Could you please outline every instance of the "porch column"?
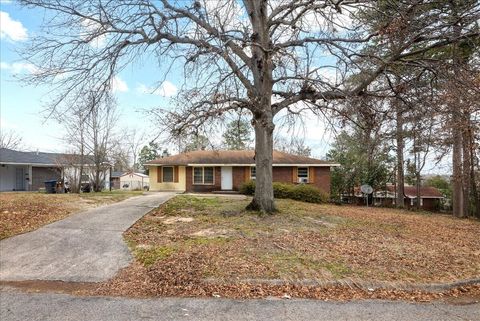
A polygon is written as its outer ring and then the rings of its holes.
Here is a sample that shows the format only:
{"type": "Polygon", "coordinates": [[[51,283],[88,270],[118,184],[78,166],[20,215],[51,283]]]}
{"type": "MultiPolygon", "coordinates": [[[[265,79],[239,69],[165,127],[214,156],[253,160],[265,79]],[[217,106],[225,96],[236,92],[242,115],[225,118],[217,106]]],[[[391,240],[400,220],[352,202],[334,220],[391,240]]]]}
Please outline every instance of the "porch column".
{"type": "Polygon", "coordinates": [[[28,191],[32,191],[33,178],[33,174],[32,165],[28,165],[27,169],[28,171],[28,185],[26,189],[28,191]]]}

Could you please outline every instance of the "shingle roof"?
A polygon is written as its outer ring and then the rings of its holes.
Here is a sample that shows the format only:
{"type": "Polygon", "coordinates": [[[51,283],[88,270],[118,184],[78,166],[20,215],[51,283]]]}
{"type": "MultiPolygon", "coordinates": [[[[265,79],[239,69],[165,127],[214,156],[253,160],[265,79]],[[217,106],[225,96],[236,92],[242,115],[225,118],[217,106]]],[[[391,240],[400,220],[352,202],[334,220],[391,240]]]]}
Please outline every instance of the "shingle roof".
{"type": "Polygon", "coordinates": [[[111,175],[112,178],[119,177],[126,173],[125,171],[113,171],[111,175]]]}
{"type": "MultiPolygon", "coordinates": [[[[148,165],[193,165],[197,164],[214,165],[224,164],[247,165],[254,165],[255,161],[254,157],[255,153],[253,150],[228,150],[208,151],[202,150],[200,151],[193,151],[156,159],[145,164],[148,165]]],[[[278,151],[273,151],[273,164],[298,165],[322,165],[327,166],[336,164],[329,162],[314,158],[290,154],[278,151]]]]}
{"type": "Polygon", "coordinates": [[[136,175],[142,177],[149,177],[149,176],[143,173],[139,172],[125,171],[127,172],[122,172],[122,174],[118,177],[129,175],[136,175]]]}
{"type": "MultiPolygon", "coordinates": [[[[443,195],[437,188],[433,187],[422,187],[424,186],[420,187],[420,194],[422,197],[439,198],[443,198],[443,195]]],[[[416,198],[417,193],[416,186],[404,186],[404,193],[406,197],[412,198],[416,198]]],[[[391,185],[387,186],[387,191],[394,192],[395,190],[395,186],[391,185]]]]}
{"type": "MultiPolygon", "coordinates": [[[[443,198],[444,196],[437,188],[433,187],[420,187],[420,196],[424,198],[443,198]]],[[[404,193],[405,197],[410,198],[416,198],[416,186],[404,185],[404,193]]],[[[387,185],[385,190],[391,194],[395,193],[396,187],[395,185],[387,185]]],[[[355,196],[359,197],[363,197],[361,190],[360,192],[360,187],[355,187],[354,192],[355,192],[355,196]]],[[[383,188],[377,188],[376,193],[380,193],[381,196],[385,191],[383,188]]]]}
{"type": "Polygon", "coordinates": [[[58,165],[66,163],[68,158],[75,157],[79,157],[77,155],[58,153],[32,152],[26,152],[11,150],[13,149],[0,148],[0,163],[20,164],[45,165],[58,165]]]}

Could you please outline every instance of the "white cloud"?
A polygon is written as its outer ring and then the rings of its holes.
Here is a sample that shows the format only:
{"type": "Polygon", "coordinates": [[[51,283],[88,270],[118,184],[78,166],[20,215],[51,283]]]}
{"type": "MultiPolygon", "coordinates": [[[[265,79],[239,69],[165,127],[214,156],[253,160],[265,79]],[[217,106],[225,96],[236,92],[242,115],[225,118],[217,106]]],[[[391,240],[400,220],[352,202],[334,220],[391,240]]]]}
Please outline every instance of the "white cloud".
{"type": "Polygon", "coordinates": [[[164,81],[160,86],[155,88],[149,87],[144,84],[139,84],[136,89],[138,93],[145,94],[152,94],[164,97],[171,97],[177,94],[178,90],[178,89],[174,84],[169,81],[164,81]]]}
{"type": "Polygon", "coordinates": [[[117,76],[116,75],[113,79],[112,84],[112,91],[115,92],[127,92],[129,89],[127,83],[117,76]]]}
{"type": "Polygon", "coordinates": [[[164,81],[159,88],[160,94],[162,96],[167,97],[175,96],[178,90],[176,86],[172,83],[168,81],[164,81]]]}
{"type": "Polygon", "coordinates": [[[38,68],[34,66],[34,65],[30,63],[20,62],[10,63],[12,64],[5,62],[0,62],[0,69],[7,70],[13,73],[14,74],[18,74],[26,72],[31,73],[33,73],[38,72],[38,68]]]}
{"type": "Polygon", "coordinates": [[[27,30],[20,21],[13,20],[7,12],[0,11],[0,39],[7,39],[13,41],[22,41],[27,39],[27,30]]]}

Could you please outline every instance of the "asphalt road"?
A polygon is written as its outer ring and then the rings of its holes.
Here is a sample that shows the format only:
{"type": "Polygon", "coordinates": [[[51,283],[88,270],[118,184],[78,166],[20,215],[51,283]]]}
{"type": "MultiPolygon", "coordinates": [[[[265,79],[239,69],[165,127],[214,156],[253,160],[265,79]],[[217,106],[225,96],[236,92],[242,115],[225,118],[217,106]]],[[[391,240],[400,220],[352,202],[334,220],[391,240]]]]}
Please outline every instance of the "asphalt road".
{"type": "Polygon", "coordinates": [[[149,194],[131,198],[114,204],[100,207],[76,214],[28,233],[16,236],[0,241],[0,280],[16,281],[21,280],[56,280],[80,282],[95,282],[106,281],[115,275],[118,270],[128,265],[133,258],[122,237],[122,233],[146,213],[155,208],[175,195],[174,193],[149,193],[149,194]]]}
{"type": "Polygon", "coordinates": [[[4,321],[57,320],[100,320],[104,321],[143,320],[193,320],[197,321],[262,320],[282,320],[349,321],[385,320],[392,321],[448,321],[465,320],[480,321],[480,304],[460,305],[448,305],[440,303],[417,304],[402,302],[374,301],[339,302],[327,302],[311,300],[284,300],[280,299],[262,300],[195,299],[177,298],[137,299],[114,297],[80,297],[62,294],[46,293],[25,293],[13,288],[5,287],[0,290],[0,320],[4,321]]]}

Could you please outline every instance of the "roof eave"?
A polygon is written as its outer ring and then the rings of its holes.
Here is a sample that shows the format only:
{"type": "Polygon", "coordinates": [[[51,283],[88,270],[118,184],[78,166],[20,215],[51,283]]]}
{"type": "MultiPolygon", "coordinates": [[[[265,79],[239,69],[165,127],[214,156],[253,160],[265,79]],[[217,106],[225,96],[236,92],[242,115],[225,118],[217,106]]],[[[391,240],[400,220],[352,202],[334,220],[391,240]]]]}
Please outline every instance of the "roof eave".
{"type": "MultiPolygon", "coordinates": [[[[223,166],[234,167],[253,166],[257,165],[254,163],[239,164],[237,163],[190,163],[186,164],[170,163],[148,163],[143,166],[205,166],[221,167],[223,166]]],[[[271,165],[274,167],[287,167],[294,166],[317,167],[337,167],[341,165],[339,164],[331,163],[321,164],[302,163],[298,163],[286,164],[287,163],[279,164],[275,164],[275,163],[271,165]]]]}

